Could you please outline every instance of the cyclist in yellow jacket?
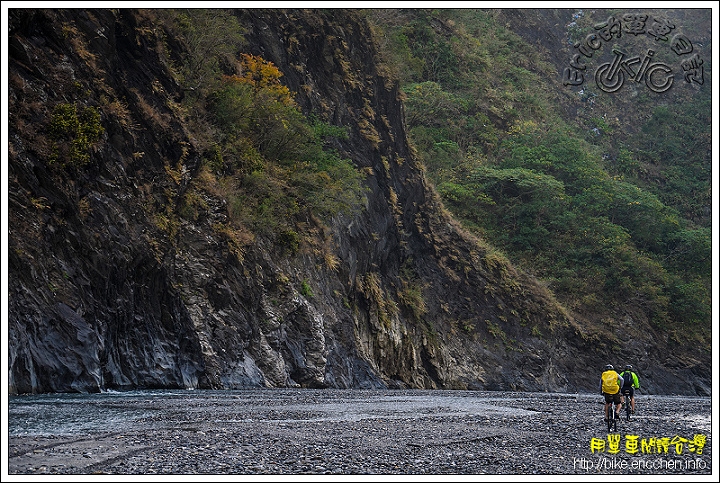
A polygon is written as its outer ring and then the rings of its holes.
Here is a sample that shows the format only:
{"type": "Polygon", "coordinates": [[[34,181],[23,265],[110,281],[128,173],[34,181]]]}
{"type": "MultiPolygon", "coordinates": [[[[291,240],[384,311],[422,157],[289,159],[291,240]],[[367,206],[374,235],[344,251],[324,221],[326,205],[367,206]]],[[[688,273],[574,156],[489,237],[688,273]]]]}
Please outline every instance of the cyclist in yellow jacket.
{"type": "Polygon", "coordinates": [[[604,371],[601,376],[600,386],[601,392],[605,400],[605,418],[606,422],[610,418],[609,414],[609,410],[613,402],[617,405],[617,410],[614,415],[615,419],[620,419],[619,413],[622,407],[622,400],[620,390],[623,382],[621,377],[614,369],[613,364],[607,364],[604,371]]]}

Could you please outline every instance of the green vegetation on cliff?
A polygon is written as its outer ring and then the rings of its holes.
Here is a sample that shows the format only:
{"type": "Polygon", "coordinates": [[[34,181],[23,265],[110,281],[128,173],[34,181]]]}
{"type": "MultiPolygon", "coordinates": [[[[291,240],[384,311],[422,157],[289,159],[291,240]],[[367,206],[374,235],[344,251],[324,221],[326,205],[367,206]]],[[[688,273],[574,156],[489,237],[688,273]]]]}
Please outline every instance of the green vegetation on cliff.
{"type": "MultiPolygon", "coordinates": [[[[710,395],[709,312],[710,308],[709,93],[699,84],[656,97],[641,91],[602,96],[590,82],[582,90],[563,87],[557,71],[568,64],[541,49],[568,14],[552,10],[396,10],[386,11],[238,9],[10,9],[9,68],[9,328],[11,392],[80,391],[126,388],[235,388],[251,386],[456,388],[494,390],[594,390],[593,366],[623,357],[639,365],[650,391],[710,395]],[[388,61],[379,64],[377,45],[388,61]]],[[[695,29],[707,46],[711,29],[707,23],[695,29]]],[[[712,66],[705,65],[707,86],[712,66]]]]}
{"type": "MultiPolygon", "coordinates": [[[[603,110],[579,109],[575,119],[565,113],[576,108],[561,94],[553,61],[506,26],[499,11],[472,9],[446,10],[365,10],[364,12],[386,63],[385,68],[402,83],[409,140],[448,209],[470,230],[506,254],[513,263],[542,280],[567,307],[600,321],[631,311],[657,327],[708,347],[711,315],[710,139],[710,89],[705,86],[668,102],[642,95],[633,100],[648,114],[634,127],[619,121],[629,104],[603,98],[589,87],[574,101],[602,105],[603,110]]],[[[303,238],[303,223],[357,210],[363,201],[362,174],[349,160],[338,155],[327,141],[346,137],[345,131],[301,112],[276,65],[244,52],[246,31],[230,10],[145,10],[165,31],[164,56],[185,96],[174,108],[187,122],[202,156],[200,173],[186,189],[169,194],[176,206],[166,206],[153,215],[160,230],[176,235],[178,217],[196,220],[209,209],[202,192],[220,194],[227,202],[229,219],[215,229],[229,238],[238,258],[258,234],[271,240],[286,253],[297,253],[303,238]]],[[[48,128],[52,161],[77,167],[89,163],[89,150],[102,131],[97,109],[68,103],[55,105],[48,128]]],[[[593,25],[588,16],[577,14],[568,38],[593,25]]],[[[183,166],[165,166],[171,176],[180,181],[183,166]]],[[[123,115],[116,102],[103,106],[106,116],[114,110],[123,115]]],[[[711,66],[706,62],[704,76],[711,78],[711,66]]]]}
{"type": "Polygon", "coordinates": [[[260,57],[243,52],[245,31],[234,16],[225,10],[196,9],[156,11],[157,20],[185,42],[185,51],[175,60],[170,51],[168,60],[174,65],[178,80],[188,92],[182,103],[185,115],[205,149],[200,189],[219,191],[227,201],[230,218],[229,226],[217,228],[235,242],[239,256],[243,245],[258,235],[268,237],[286,253],[296,253],[302,238],[297,226],[300,221],[312,217],[323,220],[343,212],[350,213],[358,209],[363,200],[362,176],[349,159],[342,158],[326,144],[329,139],[347,137],[344,129],[303,114],[294,100],[294,94],[280,81],[283,74],[270,62],[260,57]]]}
{"type": "MultiPolygon", "coordinates": [[[[638,99],[651,114],[636,130],[614,121],[624,106],[605,102],[605,112],[565,119],[567,101],[561,101],[551,59],[542,57],[539,50],[505,27],[497,11],[454,10],[367,11],[386,60],[400,77],[406,98],[407,123],[410,139],[447,207],[465,226],[505,252],[512,261],[540,278],[570,308],[603,320],[629,312],[640,313],[655,327],[710,348],[711,290],[710,167],[710,88],[696,89],[690,99],[665,102],[661,99],[638,99]]],[[[710,65],[705,65],[705,77],[710,77],[710,65]]]]}

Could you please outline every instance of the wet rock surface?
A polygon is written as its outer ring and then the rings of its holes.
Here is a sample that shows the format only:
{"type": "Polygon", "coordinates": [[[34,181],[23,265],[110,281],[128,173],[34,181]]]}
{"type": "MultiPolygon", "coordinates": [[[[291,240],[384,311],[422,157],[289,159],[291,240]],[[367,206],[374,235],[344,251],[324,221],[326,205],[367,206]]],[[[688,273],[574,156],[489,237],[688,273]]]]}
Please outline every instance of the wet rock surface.
{"type": "Polygon", "coordinates": [[[202,475],[309,475],[518,474],[600,474],[675,475],[712,474],[711,398],[638,395],[637,412],[629,422],[620,420],[617,431],[610,437],[602,417],[601,395],[573,394],[455,391],[273,389],[238,391],[151,391],[86,395],[54,395],[11,398],[9,409],[9,453],[8,470],[10,475],[44,474],[153,475],[183,474],[202,475]]]}

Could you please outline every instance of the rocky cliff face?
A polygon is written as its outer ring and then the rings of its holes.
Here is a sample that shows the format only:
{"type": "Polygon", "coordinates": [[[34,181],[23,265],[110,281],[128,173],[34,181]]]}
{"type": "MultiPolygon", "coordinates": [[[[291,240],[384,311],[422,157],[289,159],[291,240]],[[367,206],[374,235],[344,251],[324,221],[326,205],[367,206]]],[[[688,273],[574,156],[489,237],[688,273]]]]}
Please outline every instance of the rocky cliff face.
{"type": "MultiPolygon", "coordinates": [[[[199,174],[200,147],[176,107],[184,93],[162,51],[184,48],[178,40],[166,36],[146,12],[131,10],[14,10],[10,12],[9,113],[9,391],[15,393],[143,388],[237,388],[254,386],[455,388],[544,391],[595,391],[600,369],[607,359],[620,362],[624,354],[582,328],[582,321],[568,314],[538,282],[516,270],[484,244],[463,233],[446,214],[407,145],[399,86],[381,73],[368,25],[352,11],[236,11],[247,32],[247,51],[274,63],[305,112],[312,112],[333,125],[348,127],[349,138],[338,142],[336,148],[364,171],[369,189],[366,205],[357,217],[336,217],[330,225],[311,219],[302,227],[321,251],[307,243],[291,256],[260,237],[243,247],[241,257],[217,227],[228,217],[227,201],[216,194],[204,193],[204,215],[191,220],[180,217],[171,230],[159,222],[158,212],[178,210],[180,200],[199,174]],[[98,107],[103,130],[87,165],[62,167],[53,162],[53,145],[47,135],[53,107],[61,103],[98,107]]],[[[619,342],[644,377],[644,387],[652,392],[710,394],[709,356],[668,355],[666,340],[619,342]]]]}

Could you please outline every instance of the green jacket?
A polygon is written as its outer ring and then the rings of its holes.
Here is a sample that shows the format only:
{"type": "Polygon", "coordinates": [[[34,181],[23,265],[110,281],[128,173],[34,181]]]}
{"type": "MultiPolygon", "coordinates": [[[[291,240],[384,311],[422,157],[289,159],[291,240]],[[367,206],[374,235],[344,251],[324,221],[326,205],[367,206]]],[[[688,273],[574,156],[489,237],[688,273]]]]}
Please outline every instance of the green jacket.
{"type": "Polygon", "coordinates": [[[624,371],[620,373],[620,377],[624,377],[625,372],[629,372],[631,374],[632,380],[632,387],[639,389],[640,385],[638,377],[636,373],[632,371],[624,371]]]}

